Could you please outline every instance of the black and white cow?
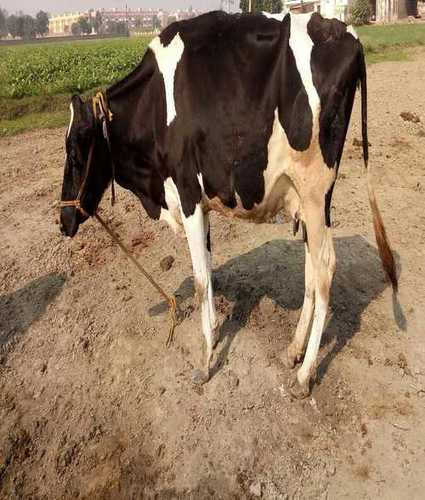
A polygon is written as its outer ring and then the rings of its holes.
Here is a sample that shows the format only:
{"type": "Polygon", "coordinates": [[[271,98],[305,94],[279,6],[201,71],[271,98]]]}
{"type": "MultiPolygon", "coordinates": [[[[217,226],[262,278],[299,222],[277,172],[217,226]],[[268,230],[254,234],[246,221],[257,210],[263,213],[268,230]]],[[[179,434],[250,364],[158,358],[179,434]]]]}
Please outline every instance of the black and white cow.
{"type": "MultiPolygon", "coordinates": [[[[202,328],[207,344],[206,370],[201,379],[208,380],[218,324],[212,290],[209,210],[215,210],[227,216],[265,222],[283,208],[293,217],[296,228],[301,221],[305,243],[305,297],[297,330],[285,357],[290,367],[304,359],[297,373],[298,395],[308,394],[327,314],[331,284],[335,269],[335,255],[331,232],[330,203],[348,127],[357,85],[361,84],[363,147],[366,167],[368,154],[366,103],[366,71],[362,46],[352,28],[337,20],[327,20],[316,14],[276,16],[260,15],[228,15],[222,12],[212,12],[191,20],[173,23],[152,41],[140,65],[127,77],[107,90],[106,95],[114,120],[108,125],[111,149],[110,153],[92,104],[74,96],[71,106],[71,119],[66,142],[67,159],[65,167],[62,201],[73,200],[81,188],[90,150],[92,165],[81,194],[82,213],[74,207],[61,208],[62,232],[73,237],[81,223],[94,214],[111,179],[113,161],[117,183],[138,196],[150,217],[167,221],[176,233],[185,232],[190,250],[197,293],[201,304],[202,328]]],[[[377,242],[384,267],[396,290],[397,282],[393,257],[376,203],[369,173],[368,185],[377,242]]]]}

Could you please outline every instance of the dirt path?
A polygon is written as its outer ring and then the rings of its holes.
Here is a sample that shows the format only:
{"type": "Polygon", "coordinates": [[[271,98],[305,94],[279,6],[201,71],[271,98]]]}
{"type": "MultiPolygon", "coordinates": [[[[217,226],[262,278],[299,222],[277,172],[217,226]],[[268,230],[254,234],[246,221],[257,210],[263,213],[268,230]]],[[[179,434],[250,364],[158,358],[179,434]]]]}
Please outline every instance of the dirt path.
{"type": "Polygon", "coordinates": [[[334,219],[338,267],[333,292],[332,317],[322,344],[319,382],[308,401],[292,401],[287,391],[288,372],[280,360],[295,330],[303,295],[303,250],[301,242],[292,238],[289,225],[255,225],[213,217],[212,235],[216,303],[223,322],[222,339],[217,352],[216,373],[210,383],[199,390],[190,384],[190,374],[202,356],[199,311],[192,311],[193,287],[187,244],[175,238],[166,226],[146,219],[134,198],[120,190],[118,207],[112,212],[104,200],[104,213],[142,261],[171,290],[178,290],[188,317],[178,329],[174,347],[164,348],[169,322],[157,296],[139,278],[93,220],[85,225],[76,240],[64,240],[59,233],[54,201],[58,196],[62,174],[64,130],[42,131],[0,141],[0,498],[9,498],[245,498],[351,498],[420,499],[425,489],[425,354],[424,334],[425,152],[424,52],[418,52],[415,62],[379,64],[369,68],[371,162],[375,170],[380,204],[401,270],[399,304],[395,302],[383,277],[374,243],[359,150],[352,141],[359,136],[359,113],[355,112],[334,201],[334,219]],[[177,259],[169,272],[160,271],[159,261],[169,254],[177,259]],[[413,111],[423,120],[418,125],[401,120],[402,111],[413,111]]]}

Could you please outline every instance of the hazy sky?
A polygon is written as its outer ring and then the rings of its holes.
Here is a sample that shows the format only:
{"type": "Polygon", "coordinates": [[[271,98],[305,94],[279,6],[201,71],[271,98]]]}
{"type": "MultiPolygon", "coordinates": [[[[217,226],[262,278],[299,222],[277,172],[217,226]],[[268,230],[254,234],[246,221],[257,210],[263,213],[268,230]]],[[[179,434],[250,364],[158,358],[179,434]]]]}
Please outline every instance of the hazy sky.
{"type": "MultiPolygon", "coordinates": [[[[44,10],[52,14],[64,12],[72,12],[86,10],[90,8],[99,8],[103,7],[108,8],[121,8],[125,6],[126,0],[29,0],[0,0],[0,7],[6,9],[10,14],[20,10],[30,14],[34,14],[39,10],[44,10]]],[[[205,11],[219,8],[220,0],[127,0],[128,8],[162,8],[167,9],[182,8],[186,8],[192,5],[194,9],[199,9],[205,11]]],[[[239,0],[235,0],[235,7],[239,5],[239,0]]]]}

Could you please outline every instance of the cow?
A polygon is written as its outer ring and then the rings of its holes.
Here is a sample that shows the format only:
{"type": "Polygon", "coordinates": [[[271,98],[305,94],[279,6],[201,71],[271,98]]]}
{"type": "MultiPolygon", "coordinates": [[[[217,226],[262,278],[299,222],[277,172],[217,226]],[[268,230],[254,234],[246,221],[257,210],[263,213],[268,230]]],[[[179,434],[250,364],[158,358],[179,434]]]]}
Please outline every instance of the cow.
{"type": "Polygon", "coordinates": [[[192,259],[195,288],[201,306],[202,329],[207,348],[205,370],[197,370],[196,383],[209,381],[213,351],[218,340],[218,322],[213,296],[209,213],[212,209],[226,216],[260,222],[267,221],[283,209],[292,218],[296,232],[301,224],[305,248],[305,293],[301,314],[294,338],[282,358],[290,369],[302,362],[294,378],[293,394],[305,398],[310,392],[328,309],[331,285],[336,265],[331,226],[331,199],[340,164],[357,86],[361,88],[363,154],[367,175],[368,191],[378,249],[384,269],[395,291],[397,287],[395,263],[375,197],[368,160],[366,68],[362,46],[353,28],[335,19],[326,19],[317,13],[279,16],[211,12],[190,20],[173,23],[152,40],[139,66],[125,78],[108,88],[99,108],[75,95],[71,101],[71,119],[66,138],[66,158],[62,193],[61,230],[67,236],[74,237],[80,225],[95,213],[105,191],[112,180],[135,194],[151,218],[166,221],[177,234],[185,234],[192,259]]]}

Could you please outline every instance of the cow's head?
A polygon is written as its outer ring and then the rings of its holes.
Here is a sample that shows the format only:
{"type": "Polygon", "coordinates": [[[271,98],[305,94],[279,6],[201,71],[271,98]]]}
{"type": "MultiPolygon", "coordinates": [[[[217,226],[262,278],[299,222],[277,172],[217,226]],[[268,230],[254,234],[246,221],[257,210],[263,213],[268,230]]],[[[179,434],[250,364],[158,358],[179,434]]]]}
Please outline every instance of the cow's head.
{"type": "Polygon", "coordinates": [[[80,97],[74,96],[71,101],[71,119],[66,138],[66,156],[61,201],[66,202],[72,202],[78,198],[83,211],[78,210],[74,205],[61,208],[60,226],[63,234],[72,237],[76,234],[81,223],[88,219],[88,215],[93,215],[96,211],[103,194],[109,183],[112,175],[111,162],[107,144],[102,132],[102,127],[97,117],[94,116],[92,101],[83,102],[80,97]]]}

